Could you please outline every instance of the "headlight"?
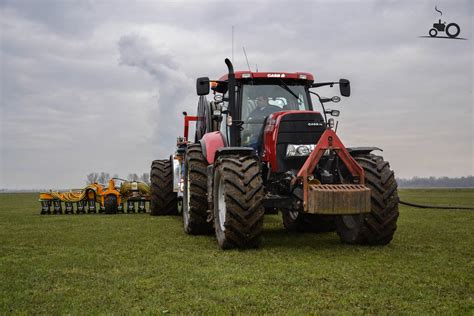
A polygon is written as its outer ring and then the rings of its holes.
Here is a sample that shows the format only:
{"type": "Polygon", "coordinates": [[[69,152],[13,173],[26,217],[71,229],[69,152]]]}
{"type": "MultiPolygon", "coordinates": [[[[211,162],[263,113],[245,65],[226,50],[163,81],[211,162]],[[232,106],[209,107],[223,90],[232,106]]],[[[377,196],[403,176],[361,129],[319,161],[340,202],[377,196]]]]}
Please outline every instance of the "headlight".
{"type": "Polygon", "coordinates": [[[334,128],[335,124],[334,125],[334,120],[333,118],[329,118],[328,121],[328,125],[330,128],[334,128]]]}
{"type": "Polygon", "coordinates": [[[314,144],[302,144],[304,145],[296,144],[288,144],[287,147],[286,153],[286,157],[294,157],[309,156],[310,153],[314,150],[315,146],[314,144]]]}

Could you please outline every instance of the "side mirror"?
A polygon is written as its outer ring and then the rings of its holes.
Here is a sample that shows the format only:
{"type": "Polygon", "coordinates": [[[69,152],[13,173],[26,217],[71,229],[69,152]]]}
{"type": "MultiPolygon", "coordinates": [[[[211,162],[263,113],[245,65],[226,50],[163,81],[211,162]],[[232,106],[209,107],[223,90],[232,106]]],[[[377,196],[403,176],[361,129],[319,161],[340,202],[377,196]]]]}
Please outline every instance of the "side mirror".
{"type": "Polygon", "coordinates": [[[326,114],[330,114],[331,116],[338,117],[340,115],[340,111],[338,110],[331,110],[329,109],[325,111],[326,114]]]}
{"type": "Polygon", "coordinates": [[[210,82],[208,77],[201,77],[197,79],[196,86],[196,91],[199,96],[201,96],[208,95],[210,90],[210,82]]]}
{"type": "Polygon", "coordinates": [[[340,94],[345,97],[349,97],[351,93],[350,85],[350,81],[346,79],[341,79],[339,80],[340,94]]]}

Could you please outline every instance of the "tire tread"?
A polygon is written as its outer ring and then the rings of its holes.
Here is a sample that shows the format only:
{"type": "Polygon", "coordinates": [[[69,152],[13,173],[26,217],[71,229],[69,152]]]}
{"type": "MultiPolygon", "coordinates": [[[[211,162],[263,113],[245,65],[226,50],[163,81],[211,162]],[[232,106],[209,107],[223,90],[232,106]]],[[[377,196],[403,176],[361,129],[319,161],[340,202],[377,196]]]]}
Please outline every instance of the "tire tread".
{"type": "Polygon", "coordinates": [[[154,216],[176,215],[178,213],[177,206],[177,194],[173,190],[173,175],[172,164],[170,160],[153,160],[151,167],[150,179],[151,185],[151,191],[150,214],[154,216]]]}

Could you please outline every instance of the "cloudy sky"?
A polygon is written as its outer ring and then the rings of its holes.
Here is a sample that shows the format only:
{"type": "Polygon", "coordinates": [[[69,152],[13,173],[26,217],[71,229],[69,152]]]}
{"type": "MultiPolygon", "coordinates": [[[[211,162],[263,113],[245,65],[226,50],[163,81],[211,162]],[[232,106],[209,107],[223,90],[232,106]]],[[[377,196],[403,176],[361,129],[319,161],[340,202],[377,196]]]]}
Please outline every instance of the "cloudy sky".
{"type": "MultiPolygon", "coordinates": [[[[84,186],[86,174],[96,170],[124,176],[132,172],[148,172],[151,160],[168,157],[173,150],[176,137],[182,134],[182,110],[194,113],[196,107],[195,78],[201,76],[218,77],[225,72],[224,58],[232,56],[231,27],[235,27],[234,62],[236,69],[247,69],[242,50],[244,45],[253,68],[256,63],[261,71],[309,71],[321,82],[346,78],[351,80],[353,95],[332,107],[341,110],[338,132],[346,146],[380,146],[399,177],[424,176],[460,176],[473,174],[473,8],[472,1],[192,1],[95,1],[1,0],[0,30],[1,34],[0,188],[63,188],[84,186]],[[462,40],[422,38],[439,18],[460,24],[462,40]],[[435,5],[443,12],[442,16],[434,10],[435,5]]],[[[324,96],[337,95],[337,89],[320,89],[324,96]]]]}

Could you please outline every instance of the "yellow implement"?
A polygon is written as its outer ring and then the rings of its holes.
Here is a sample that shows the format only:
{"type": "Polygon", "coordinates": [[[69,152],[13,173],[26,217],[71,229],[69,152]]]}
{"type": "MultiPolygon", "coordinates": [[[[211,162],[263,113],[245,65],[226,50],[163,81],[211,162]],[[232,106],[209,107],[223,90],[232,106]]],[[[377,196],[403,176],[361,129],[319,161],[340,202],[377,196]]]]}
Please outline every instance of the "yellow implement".
{"type": "Polygon", "coordinates": [[[64,209],[66,214],[72,214],[97,213],[97,203],[99,213],[113,214],[124,212],[124,204],[126,203],[128,213],[135,213],[135,203],[138,203],[137,208],[138,212],[146,213],[146,202],[150,202],[150,187],[145,183],[133,181],[127,181],[113,178],[109,180],[108,186],[105,187],[100,184],[96,183],[91,184],[82,189],[72,190],[66,192],[52,191],[40,193],[39,200],[42,207],[41,214],[63,214],[63,210],[62,203],[64,203],[64,209]],[[122,181],[121,186],[117,187],[116,179],[122,181]],[[77,205],[74,211],[74,204],[77,205]]]}

